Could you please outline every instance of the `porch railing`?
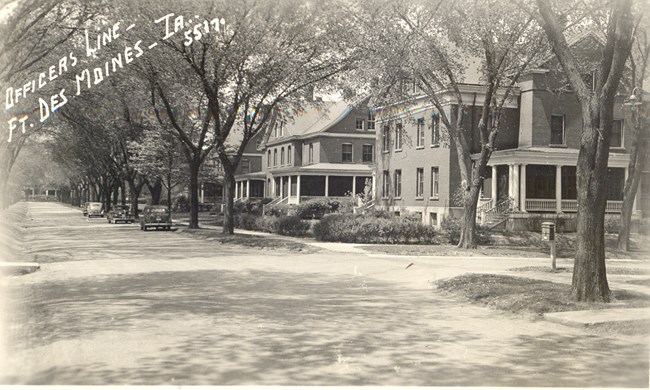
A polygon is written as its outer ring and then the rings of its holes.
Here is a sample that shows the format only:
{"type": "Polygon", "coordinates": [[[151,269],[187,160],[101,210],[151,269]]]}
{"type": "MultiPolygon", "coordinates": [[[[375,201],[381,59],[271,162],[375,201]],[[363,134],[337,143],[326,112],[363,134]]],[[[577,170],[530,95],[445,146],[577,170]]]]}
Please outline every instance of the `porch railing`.
{"type": "MultiPolygon", "coordinates": [[[[557,204],[555,199],[526,199],[526,211],[540,211],[555,212],[557,209],[557,204]]],[[[561,202],[561,210],[564,212],[577,212],[578,209],[577,204],[577,200],[569,200],[563,199],[561,202]]],[[[620,213],[622,209],[622,201],[615,201],[611,200],[607,201],[606,212],[615,213],[620,213]]]]}

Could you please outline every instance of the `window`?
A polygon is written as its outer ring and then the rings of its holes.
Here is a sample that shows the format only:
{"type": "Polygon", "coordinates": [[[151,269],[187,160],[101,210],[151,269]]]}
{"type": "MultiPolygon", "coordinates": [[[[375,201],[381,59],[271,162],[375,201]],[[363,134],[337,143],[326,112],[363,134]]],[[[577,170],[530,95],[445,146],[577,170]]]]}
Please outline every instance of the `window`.
{"type": "Polygon", "coordinates": [[[277,149],[274,149],[273,164],[274,167],[277,166],[277,149]]]}
{"type": "Polygon", "coordinates": [[[284,147],[281,148],[280,157],[280,165],[284,165],[285,161],[285,151],[284,147]]]}
{"type": "Polygon", "coordinates": [[[401,123],[397,123],[395,127],[395,150],[402,150],[402,133],[403,133],[402,129],[402,125],[401,123]]]}
{"type": "Polygon", "coordinates": [[[440,139],[440,116],[436,115],[432,117],[432,126],[431,145],[435,146],[439,145],[440,139]]]}
{"type": "Polygon", "coordinates": [[[389,186],[389,171],[385,170],[384,169],[382,177],[383,178],[382,187],[382,197],[388,197],[390,187],[389,186]]]}
{"type": "Polygon", "coordinates": [[[421,198],[423,197],[424,189],[424,172],[423,168],[417,168],[416,173],[416,196],[417,198],[421,198]]]}
{"type": "Polygon", "coordinates": [[[438,224],[438,217],[437,213],[433,212],[430,212],[429,215],[429,224],[432,226],[437,226],[438,224]]]}
{"type": "Polygon", "coordinates": [[[564,145],[565,141],[564,136],[564,115],[551,115],[551,144],[560,145],[564,145]]]}
{"type": "Polygon", "coordinates": [[[291,146],[288,146],[287,149],[287,164],[290,165],[292,164],[292,150],[291,146]]]}
{"type": "Polygon", "coordinates": [[[423,147],[424,145],[424,138],[425,140],[424,132],[425,134],[424,127],[424,119],[420,117],[417,121],[417,147],[423,147]]]}
{"type": "Polygon", "coordinates": [[[282,120],[279,124],[279,136],[282,137],[283,135],[284,126],[284,122],[282,120]]]}
{"type": "Polygon", "coordinates": [[[362,148],[362,162],[372,162],[373,160],[373,152],[374,146],[372,145],[363,145],[362,148]]]}
{"type": "Polygon", "coordinates": [[[308,157],[308,161],[309,163],[313,163],[313,144],[309,144],[308,157]]]}
{"type": "Polygon", "coordinates": [[[387,124],[383,126],[382,137],[382,149],[384,152],[388,152],[390,148],[390,126],[387,124]]]}
{"type": "Polygon", "coordinates": [[[374,130],[375,128],[375,113],[372,111],[370,111],[368,115],[367,126],[367,130],[374,130]]]}
{"type": "Polygon", "coordinates": [[[439,168],[437,167],[432,167],[431,170],[431,197],[437,198],[439,194],[439,168]]]}
{"type": "Polygon", "coordinates": [[[342,162],[351,162],[353,161],[352,150],[352,144],[342,144],[342,162]]]}
{"type": "Polygon", "coordinates": [[[262,149],[261,144],[262,146],[262,140],[257,140],[256,143],[256,150],[260,150],[262,149]]]}
{"type": "Polygon", "coordinates": [[[278,136],[278,123],[276,123],[274,127],[274,137],[277,138],[278,136]]]}
{"type": "Polygon", "coordinates": [[[242,159],[242,173],[249,173],[250,171],[250,161],[247,159],[242,159]]]}
{"type": "Polygon", "coordinates": [[[623,120],[618,119],[620,120],[614,120],[612,126],[611,142],[610,146],[613,147],[623,147],[623,120]]]}
{"type": "Polygon", "coordinates": [[[268,150],[267,161],[267,166],[270,167],[271,165],[271,150],[268,150]]]}
{"type": "Polygon", "coordinates": [[[402,171],[400,170],[395,170],[394,175],[394,194],[395,198],[400,198],[401,196],[401,183],[402,171]]]}
{"type": "Polygon", "coordinates": [[[363,130],[364,128],[364,120],[362,119],[358,119],[357,117],[356,122],[356,126],[355,126],[357,130],[363,130]]]}

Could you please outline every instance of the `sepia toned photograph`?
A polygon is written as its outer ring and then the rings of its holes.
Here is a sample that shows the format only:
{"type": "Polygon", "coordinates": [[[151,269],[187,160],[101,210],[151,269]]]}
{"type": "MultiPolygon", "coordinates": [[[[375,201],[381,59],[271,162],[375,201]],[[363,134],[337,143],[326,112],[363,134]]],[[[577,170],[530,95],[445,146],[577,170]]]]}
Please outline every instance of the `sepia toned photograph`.
{"type": "Polygon", "coordinates": [[[650,92],[650,1],[639,0],[0,0],[0,345],[0,387],[9,386],[333,386],[575,388],[650,388],[650,92]]]}

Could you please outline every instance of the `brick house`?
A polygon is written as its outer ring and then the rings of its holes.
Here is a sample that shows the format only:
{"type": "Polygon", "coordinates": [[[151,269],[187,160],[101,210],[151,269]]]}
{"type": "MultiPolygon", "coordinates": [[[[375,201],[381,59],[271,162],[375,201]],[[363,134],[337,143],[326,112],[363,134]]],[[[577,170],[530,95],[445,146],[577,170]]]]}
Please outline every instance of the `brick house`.
{"type": "MultiPolygon", "coordinates": [[[[542,66],[530,71],[521,78],[505,107],[494,151],[488,164],[488,170],[478,208],[478,214],[483,223],[487,216],[502,216],[495,221],[505,222],[504,205],[527,214],[548,218],[560,214],[569,218],[577,212],[576,189],[576,168],[582,123],[580,106],[574,93],[569,89],[552,58],[542,66]]],[[[378,206],[397,213],[404,211],[420,213],[423,223],[438,225],[446,215],[460,215],[462,209],[453,196],[460,186],[460,175],[454,143],[446,138],[437,113],[425,96],[415,95],[407,102],[380,108],[376,113],[378,130],[377,137],[378,148],[376,197],[378,206]]],[[[626,94],[622,92],[617,98],[614,113],[614,125],[609,158],[609,198],[606,212],[613,214],[620,213],[629,157],[628,151],[631,140],[626,135],[631,125],[631,109],[625,105],[626,94]]],[[[473,129],[471,142],[473,154],[480,151],[477,126],[483,99],[483,86],[464,84],[460,86],[466,106],[463,126],[473,129]]],[[[643,177],[634,208],[637,215],[650,215],[650,203],[643,193],[650,176],[646,173],[643,177]]],[[[593,34],[584,34],[574,40],[572,44],[584,47],[599,47],[593,34]]],[[[458,109],[453,94],[442,91],[441,95],[448,116],[458,109]]],[[[585,75],[585,80],[590,80],[592,75],[585,75]]]]}
{"type": "Polygon", "coordinates": [[[362,193],[365,187],[372,178],[375,155],[375,128],[374,117],[366,110],[360,110],[343,101],[336,102],[312,102],[296,113],[279,115],[275,122],[264,135],[250,144],[258,144],[254,151],[250,149],[250,172],[242,172],[236,177],[239,199],[258,197],[267,197],[276,198],[276,202],[298,204],[314,197],[344,197],[351,193],[362,193]],[[248,186],[255,189],[247,190],[248,186]]]}

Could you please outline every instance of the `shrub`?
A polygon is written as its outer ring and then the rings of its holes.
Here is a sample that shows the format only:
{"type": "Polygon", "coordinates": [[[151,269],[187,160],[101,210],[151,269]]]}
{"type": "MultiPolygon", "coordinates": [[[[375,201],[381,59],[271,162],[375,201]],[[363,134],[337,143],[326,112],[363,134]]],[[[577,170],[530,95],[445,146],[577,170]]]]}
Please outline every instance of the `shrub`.
{"type": "Polygon", "coordinates": [[[361,243],[433,243],[436,232],[432,226],[427,226],[420,223],[398,218],[392,219],[378,218],[361,215],[339,214],[331,214],[322,218],[313,228],[314,235],[318,241],[333,241],[361,243]]]}
{"type": "Polygon", "coordinates": [[[605,218],[604,224],[604,228],[606,233],[618,234],[620,229],[620,222],[619,218],[605,218]]]}
{"type": "MultiPolygon", "coordinates": [[[[459,244],[461,233],[462,227],[462,223],[460,219],[455,218],[451,217],[447,217],[442,221],[441,226],[442,230],[444,230],[448,243],[455,245],[459,244]]],[[[477,224],[476,229],[476,236],[478,245],[488,245],[492,243],[491,232],[485,227],[477,224]]]]}
{"type": "Polygon", "coordinates": [[[183,196],[185,195],[181,195],[177,197],[173,203],[173,207],[175,211],[182,212],[189,212],[190,210],[190,202],[188,198],[189,197],[183,196]]]}
{"type": "Polygon", "coordinates": [[[330,203],[327,199],[312,199],[301,204],[297,206],[296,215],[302,219],[318,219],[322,217],[327,213],[331,212],[331,208],[330,203]]]}
{"type": "Polygon", "coordinates": [[[235,227],[248,230],[260,230],[260,221],[263,217],[246,213],[235,214],[235,227]]]}
{"type": "Polygon", "coordinates": [[[302,221],[299,217],[295,216],[283,216],[278,219],[277,224],[277,233],[288,236],[304,236],[309,229],[310,226],[309,223],[302,221]]]}
{"type": "Polygon", "coordinates": [[[289,205],[285,204],[274,204],[276,205],[271,205],[266,207],[264,213],[265,215],[270,216],[279,217],[288,215],[289,211],[289,205]]]}

